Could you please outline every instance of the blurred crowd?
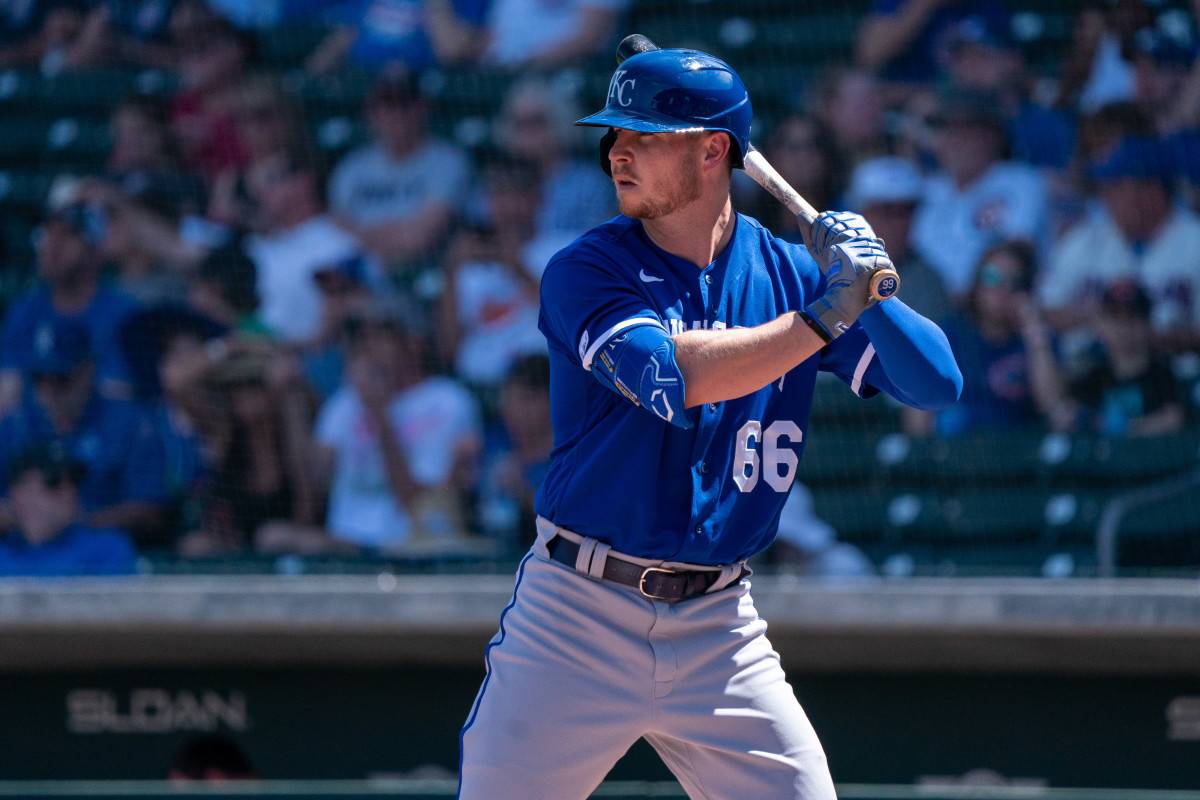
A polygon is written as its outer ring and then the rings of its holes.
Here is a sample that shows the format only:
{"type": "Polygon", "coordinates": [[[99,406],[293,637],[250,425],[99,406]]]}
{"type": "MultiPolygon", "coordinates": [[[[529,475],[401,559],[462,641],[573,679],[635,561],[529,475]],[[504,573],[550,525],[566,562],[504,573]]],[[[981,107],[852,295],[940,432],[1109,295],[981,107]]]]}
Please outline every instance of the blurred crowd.
{"type": "MultiPolygon", "coordinates": [[[[139,552],[212,559],[258,553],[409,555],[514,552],[527,544],[534,496],[550,454],[548,358],[537,324],[540,269],[557,249],[616,212],[611,186],[595,162],[595,140],[570,124],[583,115],[576,86],[560,69],[607,61],[631,2],[614,0],[30,0],[0,4],[0,67],[53,73],[117,65],[161,69],[174,75],[173,93],[126,97],[110,113],[112,148],[102,173],[57,177],[35,236],[35,282],[4,309],[0,361],[0,531],[0,573],[130,572],[139,552]],[[370,140],[328,164],[290,82],[255,59],[255,31],[315,20],[327,30],[302,61],[308,76],[361,67],[375,75],[360,113],[370,140]],[[483,144],[469,148],[432,132],[438,99],[427,78],[432,67],[506,70],[512,78],[483,144]]],[[[1071,46],[1052,75],[1031,70],[1019,41],[1020,20],[999,0],[875,0],[858,27],[855,56],[804,87],[780,87],[785,113],[760,115],[753,135],[773,165],[815,206],[860,211],[885,241],[902,279],[904,301],[944,326],[966,378],[962,402],[940,414],[906,413],[901,425],[911,435],[954,436],[980,428],[1029,427],[1112,436],[1166,434],[1189,424],[1198,405],[1190,393],[1200,366],[1200,67],[1196,34],[1200,9],[1141,0],[1101,0],[1077,14],[1071,46]]],[[[734,205],[798,242],[796,220],[741,174],[734,205]]],[[[780,538],[797,564],[827,552],[833,534],[788,512],[780,538]]]]}

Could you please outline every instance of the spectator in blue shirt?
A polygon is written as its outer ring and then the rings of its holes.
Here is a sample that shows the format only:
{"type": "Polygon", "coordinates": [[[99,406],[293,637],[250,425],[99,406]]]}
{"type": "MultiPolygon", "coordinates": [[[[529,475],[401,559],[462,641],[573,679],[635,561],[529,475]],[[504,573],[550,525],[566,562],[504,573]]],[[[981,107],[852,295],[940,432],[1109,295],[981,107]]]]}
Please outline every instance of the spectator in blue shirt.
{"type": "Polygon", "coordinates": [[[1006,2],[999,0],[873,0],[856,36],[856,58],[860,65],[880,73],[885,80],[912,83],[932,80],[946,61],[949,41],[956,25],[970,18],[982,20],[993,28],[1008,27],[1010,15],[1006,2]]]}
{"type": "Polygon", "coordinates": [[[325,73],[345,64],[377,71],[393,64],[401,64],[411,70],[421,70],[438,65],[462,61],[474,54],[464,33],[482,31],[488,5],[487,0],[348,0],[333,11],[336,26],[307,59],[306,69],[313,74],[325,73]]]}
{"type": "Polygon", "coordinates": [[[80,521],[79,481],[83,468],[68,457],[60,446],[38,443],[23,450],[10,465],[7,476],[16,529],[0,540],[0,576],[50,576],[127,574],[134,571],[136,554],[132,541],[127,533],[119,529],[91,527],[80,521]]]}
{"type": "Polygon", "coordinates": [[[87,328],[91,348],[95,358],[97,384],[102,394],[117,397],[128,396],[127,374],[115,335],[120,323],[135,307],[134,300],[101,283],[99,247],[107,234],[105,216],[100,207],[92,204],[70,203],[52,211],[36,233],[35,251],[40,285],[15,301],[5,316],[0,344],[0,414],[13,409],[20,399],[33,363],[38,359],[37,333],[60,317],[78,321],[87,328]]]}
{"type": "Polygon", "coordinates": [[[85,467],[78,489],[88,525],[121,528],[141,537],[152,537],[159,532],[164,517],[163,448],[148,417],[129,401],[105,398],[96,391],[96,364],[89,347],[90,335],[82,321],[61,318],[41,321],[31,333],[34,345],[27,369],[32,385],[16,409],[0,419],[0,475],[31,443],[52,442],[85,467]]]}
{"type": "Polygon", "coordinates": [[[978,261],[963,313],[943,320],[942,325],[963,374],[963,388],[960,400],[954,406],[936,413],[936,433],[949,436],[982,429],[999,429],[1041,425],[1057,399],[1058,366],[1049,327],[1043,322],[1030,294],[1037,267],[1035,250],[1024,240],[1009,240],[989,248],[978,261]]]}

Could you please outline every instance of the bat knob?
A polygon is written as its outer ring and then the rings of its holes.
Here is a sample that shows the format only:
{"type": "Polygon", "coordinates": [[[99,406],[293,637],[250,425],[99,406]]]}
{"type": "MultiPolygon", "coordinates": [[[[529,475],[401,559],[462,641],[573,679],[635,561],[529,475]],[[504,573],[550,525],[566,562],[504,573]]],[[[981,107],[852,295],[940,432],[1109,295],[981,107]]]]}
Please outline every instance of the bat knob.
{"type": "Polygon", "coordinates": [[[900,280],[897,272],[892,269],[883,269],[872,275],[869,284],[869,290],[872,297],[879,302],[896,295],[900,285],[900,280]]]}

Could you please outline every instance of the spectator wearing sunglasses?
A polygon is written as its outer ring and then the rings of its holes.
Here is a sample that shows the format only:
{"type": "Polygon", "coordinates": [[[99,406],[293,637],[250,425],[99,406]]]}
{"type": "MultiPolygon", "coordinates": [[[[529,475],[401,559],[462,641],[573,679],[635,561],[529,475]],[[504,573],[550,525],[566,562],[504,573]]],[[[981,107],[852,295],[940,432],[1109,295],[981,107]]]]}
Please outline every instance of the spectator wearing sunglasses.
{"type": "Polygon", "coordinates": [[[14,410],[0,419],[0,475],[4,475],[23,450],[39,442],[52,442],[85,468],[77,483],[80,504],[90,525],[103,528],[120,528],[138,537],[156,538],[164,521],[163,449],[150,420],[133,402],[103,397],[96,386],[97,364],[87,323],[69,318],[53,318],[41,322],[31,331],[32,353],[27,368],[31,386],[14,410]]]}
{"type": "Polygon", "coordinates": [[[132,541],[127,533],[119,529],[91,527],[83,522],[79,488],[84,470],[56,443],[36,443],[22,451],[9,466],[8,479],[11,508],[17,527],[0,540],[0,576],[47,576],[127,574],[134,572],[136,555],[132,541]]]}
{"type": "Polygon", "coordinates": [[[973,279],[964,300],[964,311],[947,319],[942,324],[962,372],[964,382],[962,396],[956,405],[936,414],[936,432],[941,435],[954,435],[983,428],[1013,428],[1039,425],[1056,401],[1057,364],[1048,327],[1043,323],[1030,295],[1036,268],[1035,250],[1027,241],[1016,240],[1000,243],[986,250],[975,267],[973,279]]]}

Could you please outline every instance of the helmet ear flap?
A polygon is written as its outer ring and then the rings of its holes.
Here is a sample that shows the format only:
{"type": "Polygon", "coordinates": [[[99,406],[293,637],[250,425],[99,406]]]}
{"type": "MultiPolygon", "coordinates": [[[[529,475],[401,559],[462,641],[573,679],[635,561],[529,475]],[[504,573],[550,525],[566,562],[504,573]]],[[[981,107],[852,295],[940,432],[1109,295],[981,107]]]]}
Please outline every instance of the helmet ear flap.
{"type": "Polygon", "coordinates": [[[600,164],[604,172],[610,177],[612,176],[609,154],[616,141],[618,131],[614,128],[609,128],[607,132],[602,138],[600,142],[599,155],[600,164]]]}

